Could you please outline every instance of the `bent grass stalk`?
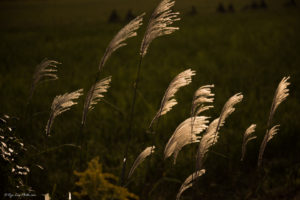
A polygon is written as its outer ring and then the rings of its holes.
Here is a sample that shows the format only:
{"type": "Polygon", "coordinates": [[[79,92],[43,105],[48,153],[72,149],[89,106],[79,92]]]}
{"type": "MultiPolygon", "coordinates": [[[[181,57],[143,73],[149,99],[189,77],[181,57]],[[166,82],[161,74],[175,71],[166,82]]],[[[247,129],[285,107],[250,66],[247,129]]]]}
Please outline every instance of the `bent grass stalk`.
{"type": "Polygon", "coordinates": [[[147,51],[151,42],[156,38],[161,36],[170,34],[179,29],[178,27],[171,27],[172,23],[181,19],[177,17],[179,12],[172,12],[171,8],[175,5],[175,1],[169,0],[162,0],[153,12],[149,20],[143,39],[141,45],[139,55],[140,53],[140,60],[138,65],[137,74],[134,84],[134,91],[129,120],[129,123],[127,131],[128,137],[123,159],[123,163],[121,175],[121,185],[124,185],[128,150],[131,140],[132,123],[134,122],[134,114],[138,85],[140,79],[140,75],[141,71],[143,57],[147,54],[147,51]]]}
{"type": "MultiPolygon", "coordinates": [[[[124,42],[128,39],[136,36],[137,34],[136,30],[137,31],[142,24],[144,13],[132,20],[126,25],[116,34],[107,47],[104,54],[101,59],[98,68],[98,70],[95,76],[95,80],[87,96],[86,97],[83,112],[81,125],[80,130],[77,141],[80,142],[80,146],[83,146],[84,139],[84,135],[83,132],[86,120],[86,117],[89,110],[91,110],[92,106],[93,105],[94,105],[98,102],[99,98],[99,94],[94,94],[97,90],[97,81],[98,83],[100,77],[100,73],[103,69],[106,62],[113,52],[122,47],[128,45],[124,42]]],[[[108,87],[107,79],[102,88],[99,92],[105,92],[102,90],[106,90],[108,87]]],[[[81,151],[80,162],[80,166],[82,165],[82,161],[83,151],[81,151]]]]}
{"type": "Polygon", "coordinates": [[[244,134],[243,140],[242,149],[241,161],[243,161],[246,153],[246,149],[248,142],[252,140],[258,138],[255,136],[250,136],[255,132],[256,124],[252,124],[249,128],[247,128],[244,134]]]}
{"type": "Polygon", "coordinates": [[[272,123],[275,112],[280,104],[284,101],[286,100],[286,99],[289,95],[289,91],[288,87],[290,84],[291,83],[287,81],[291,78],[289,76],[287,77],[283,77],[283,78],[279,84],[275,92],[272,103],[268,120],[267,124],[267,128],[266,133],[262,142],[261,145],[258,157],[258,161],[257,164],[258,168],[261,166],[262,162],[263,154],[266,146],[268,142],[273,136],[278,131],[277,126],[272,126],[274,127],[270,129],[270,127],[272,123]]]}

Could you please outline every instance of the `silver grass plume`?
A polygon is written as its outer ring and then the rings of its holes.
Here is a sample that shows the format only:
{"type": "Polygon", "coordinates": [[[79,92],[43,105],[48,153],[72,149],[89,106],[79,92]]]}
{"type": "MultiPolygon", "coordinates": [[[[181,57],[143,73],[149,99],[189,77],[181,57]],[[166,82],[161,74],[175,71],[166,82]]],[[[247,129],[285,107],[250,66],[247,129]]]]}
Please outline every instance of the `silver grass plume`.
{"type": "Polygon", "coordinates": [[[119,31],[111,41],[106,49],[106,50],[100,62],[99,67],[99,71],[101,71],[105,64],[107,60],[111,55],[111,54],[119,48],[127,45],[124,41],[128,39],[129,38],[136,36],[137,34],[136,30],[142,25],[143,17],[146,14],[144,13],[143,13],[131,21],[124,27],[119,31]]]}
{"type": "Polygon", "coordinates": [[[100,101],[102,97],[104,97],[103,93],[107,92],[108,88],[110,87],[109,85],[111,81],[111,76],[109,76],[99,81],[91,87],[85,99],[84,108],[83,110],[82,121],[83,126],[85,123],[88,111],[92,110],[96,104],[100,101]]]}
{"type": "Polygon", "coordinates": [[[220,115],[218,124],[216,130],[216,132],[220,130],[218,129],[224,124],[227,117],[235,111],[235,110],[234,106],[238,103],[242,101],[243,97],[244,96],[240,93],[238,93],[229,98],[223,107],[220,115]]]}
{"type": "Polygon", "coordinates": [[[193,99],[192,105],[191,116],[196,116],[200,114],[200,113],[214,107],[212,105],[206,106],[205,104],[209,103],[213,103],[214,99],[214,95],[211,91],[211,87],[212,88],[215,86],[213,85],[207,85],[200,87],[195,93],[193,99]]]}
{"type": "MultiPolygon", "coordinates": [[[[206,85],[197,89],[193,97],[191,111],[191,116],[192,118],[197,116],[198,115],[202,112],[214,107],[211,105],[204,105],[208,103],[213,103],[214,99],[214,95],[211,91],[211,87],[212,88],[215,86],[213,85],[206,85]]],[[[191,123],[191,132],[193,132],[193,126],[194,120],[192,120],[191,123]]]]}
{"type": "Polygon", "coordinates": [[[219,137],[219,133],[217,130],[216,132],[219,121],[219,118],[213,120],[209,125],[199,144],[197,153],[196,162],[196,170],[197,170],[201,169],[204,161],[204,158],[206,154],[211,146],[217,143],[219,137]]]}
{"type": "Polygon", "coordinates": [[[141,152],[134,162],[133,166],[132,166],[128,176],[128,180],[130,178],[135,170],[146,158],[147,157],[153,153],[154,153],[155,146],[149,146],[151,147],[147,147],[144,151],[141,152]]]}
{"type": "Polygon", "coordinates": [[[261,165],[262,161],[263,154],[267,144],[273,137],[278,132],[279,128],[280,125],[276,125],[274,126],[269,130],[267,130],[267,132],[264,137],[263,142],[261,143],[258,159],[258,168],[261,165]]]}
{"type": "Polygon", "coordinates": [[[243,161],[246,151],[246,147],[248,142],[258,137],[254,136],[251,136],[251,134],[255,132],[256,124],[252,124],[251,126],[247,128],[244,134],[242,148],[242,152],[241,161],[243,161]]]}
{"type": "Polygon", "coordinates": [[[56,76],[57,69],[57,65],[62,63],[60,63],[54,60],[49,60],[46,58],[44,59],[43,59],[39,65],[37,65],[35,72],[33,76],[33,79],[30,92],[30,96],[29,98],[30,100],[32,96],[36,87],[41,83],[45,81],[57,80],[58,78],[57,74],[56,76]]]}
{"type": "Polygon", "coordinates": [[[66,93],[62,95],[59,95],[55,97],[52,103],[50,115],[49,119],[46,126],[46,135],[49,136],[50,134],[51,128],[55,118],[62,113],[70,109],[71,107],[72,106],[77,104],[78,103],[74,101],[76,100],[82,95],[83,89],[80,89],[70,93],[66,93]]]}
{"type": "Polygon", "coordinates": [[[159,109],[155,116],[151,122],[149,126],[149,130],[150,129],[155,121],[161,116],[165,114],[171,110],[173,106],[175,106],[177,103],[176,99],[173,98],[176,92],[182,87],[187,85],[191,83],[192,80],[191,77],[196,74],[194,70],[189,69],[180,73],[172,80],[167,89],[161,101],[161,104],[159,109]]]}
{"type": "Polygon", "coordinates": [[[191,122],[192,118],[187,119],[178,126],[171,137],[166,145],[164,152],[164,155],[165,159],[169,157],[173,154],[174,160],[174,164],[176,163],[176,159],[179,152],[184,146],[193,143],[199,142],[201,137],[201,136],[197,135],[207,128],[208,118],[209,117],[202,116],[198,116],[194,118],[193,117],[194,122],[193,131],[191,128],[191,122]]]}
{"type": "Polygon", "coordinates": [[[171,8],[175,5],[175,1],[169,0],[162,0],[155,10],[154,11],[151,16],[144,35],[141,46],[140,50],[140,54],[143,58],[146,55],[148,47],[153,40],[158,37],[161,36],[170,34],[179,29],[178,27],[173,27],[169,26],[171,25],[176,21],[180,20],[180,18],[178,18],[179,12],[172,12],[171,8]]]}
{"type": "MultiPolygon", "coordinates": [[[[289,76],[287,77],[283,77],[276,90],[274,95],[271,107],[269,117],[267,124],[267,128],[269,129],[270,126],[272,122],[272,120],[276,110],[281,103],[286,99],[289,94],[289,89],[287,88],[290,84],[291,83],[287,81],[291,78],[289,76]]],[[[262,162],[262,159],[264,151],[265,148],[269,140],[277,133],[279,125],[275,126],[274,125],[271,129],[266,131],[266,133],[262,142],[260,148],[258,159],[258,166],[259,168],[262,162]]]]}
{"type": "Polygon", "coordinates": [[[197,171],[192,174],[189,176],[187,178],[183,183],[180,188],[178,194],[177,192],[176,200],[179,200],[183,192],[189,188],[192,187],[193,183],[201,176],[204,174],[205,174],[205,169],[203,169],[198,171],[197,171]]]}
{"type": "Polygon", "coordinates": [[[281,103],[286,99],[289,94],[289,89],[287,88],[290,84],[291,83],[287,81],[290,79],[289,75],[288,77],[284,77],[279,84],[275,92],[269,116],[267,127],[269,128],[270,124],[271,126],[272,120],[276,110],[281,103]]]}

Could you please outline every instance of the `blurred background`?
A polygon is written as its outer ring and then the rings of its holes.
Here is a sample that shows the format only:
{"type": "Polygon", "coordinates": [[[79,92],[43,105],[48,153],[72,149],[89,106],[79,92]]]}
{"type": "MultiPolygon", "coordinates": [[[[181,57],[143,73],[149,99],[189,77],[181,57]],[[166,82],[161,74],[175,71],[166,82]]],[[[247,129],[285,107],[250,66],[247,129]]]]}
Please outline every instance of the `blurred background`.
{"type": "MultiPolygon", "coordinates": [[[[156,147],[155,154],[138,167],[127,187],[129,191],[144,199],[174,199],[181,184],[195,169],[195,159],[197,144],[188,145],[179,152],[176,166],[171,158],[163,161],[163,152],[165,145],[178,125],[189,117],[192,98],[195,90],[201,86],[215,83],[215,97],[214,108],[203,114],[213,119],[218,117],[226,100],[237,92],[243,92],[244,99],[222,127],[219,141],[208,154],[204,166],[206,173],[199,180],[197,185],[183,193],[182,199],[300,199],[300,158],[299,154],[300,140],[299,105],[300,65],[300,0],[177,0],[173,10],[180,12],[181,21],[174,23],[181,29],[171,35],[162,37],[153,41],[143,61],[140,83],[138,90],[135,117],[128,155],[127,171],[141,151],[154,143],[156,147]],[[161,99],[171,80],[179,73],[189,68],[195,69],[197,74],[190,85],[181,89],[175,96],[179,103],[166,115],[161,118],[155,138],[145,132],[159,107],[161,99]],[[274,124],[280,124],[280,131],[268,144],[264,155],[263,168],[258,172],[256,164],[260,144],[264,136],[273,96],[279,82],[285,76],[291,76],[290,95],[279,107],[275,115],[274,124]],[[244,163],[240,161],[243,132],[253,123],[258,125],[256,131],[257,139],[248,144],[244,163]]],[[[101,77],[112,76],[111,87],[104,97],[105,101],[98,103],[93,111],[89,112],[83,137],[88,150],[84,158],[84,169],[92,158],[98,157],[104,172],[120,176],[122,168],[122,161],[128,137],[126,132],[133,94],[133,86],[139,59],[139,48],[150,14],[160,1],[156,0],[17,0],[9,1],[0,0],[0,114],[17,118],[12,123],[16,137],[21,138],[27,151],[17,156],[18,163],[30,167],[30,173],[22,178],[25,185],[29,186],[38,194],[50,193],[53,199],[67,199],[69,192],[77,192],[81,189],[75,185],[79,178],[72,171],[78,170],[79,152],[77,145],[81,133],[80,126],[84,97],[80,97],[79,104],[56,118],[52,130],[52,136],[47,139],[48,150],[45,150],[45,129],[53,99],[57,95],[83,88],[87,93],[98,69],[99,62],[108,44],[115,34],[134,17],[146,11],[144,25],[138,31],[138,36],[128,40],[128,45],[115,52],[107,62],[101,77]],[[58,68],[59,80],[44,83],[38,87],[29,105],[26,105],[35,68],[44,58],[54,59],[62,63],[58,68]]],[[[18,192],[12,179],[6,171],[11,169],[2,161],[1,192],[18,192]]]]}

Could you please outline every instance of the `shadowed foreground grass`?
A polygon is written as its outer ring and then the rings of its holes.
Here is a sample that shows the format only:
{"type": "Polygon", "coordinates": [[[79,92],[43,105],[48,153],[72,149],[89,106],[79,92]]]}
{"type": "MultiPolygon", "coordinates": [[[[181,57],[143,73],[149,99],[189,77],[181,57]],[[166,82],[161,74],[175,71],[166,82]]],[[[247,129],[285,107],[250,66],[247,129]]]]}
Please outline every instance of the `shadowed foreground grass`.
{"type": "MultiPolygon", "coordinates": [[[[159,128],[155,137],[156,153],[152,161],[147,161],[137,169],[129,186],[129,190],[144,199],[174,199],[182,181],[194,171],[196,145],[189,145],[181,150],[175,167],[171,159],[164,161],[162,153],[164,146],[179,123],[188,118],[193,93],[199,86],[215,83],[215,108],[205,114],[213,119],[217,117],[227,99],[238,91],[244,93],[244,100],[226,122],[225,127],[221,129],[220,140],[208,155],[204,168],[208,171],[200,180],[197,186],[183,194],[183,199],[245,199],[247,196],[252,199],[295,199],[300,186],[299,135],[299,89],[300,43],[299,8],[283,8],[280,3],[270,4],[269,9],[220,14],[214,12],[217,3],[212,3],[192,1],[188,3],[178,2],[176,9],[181,11],[180,31],[170,36],[158,39],[153,42],[143,62],[142,75],[138,94],[134,124],[128,160],[129,166],[146,146],[152,145],[146,130],[158,107],[163,94],[172,78],[185,69],[191,68],[197,71],[192,83],[178,92],[177,97],[179,104],[169,113],[161,118],[159,128]],[[280,131],[267,146],[264,158],[264,178],[261,185],[257,184],[260,175],[256,170],[256,162],[260,143],[263,138],[274,92],[282,76],[291,76],[290,96],[278,109],[273,123],[280,124],[280,131]],[[257,123],[257,139],[249,143],[244,163],[239,163],[243,132],[252,123],[257,123]],[[197,6],[199,14],[192,17],[187,14],[192,4],[197,6]]],[[[24,164],[37,163],[45,167],[42,171],[33,167],[27,183],[39,193],[53,193],[58,197],[76,189],[71,155],[77,155],[78,148],[67,147],[54,151],[33,156],[44,148],[45,127],[48,118],[52,100],[56,95],[82,88],[87,92],[91,84],[101,57],[107,45],[113,36],[126,22],[111,24],[105,22],[114,6],[123,17],[129,8],[136,14],[148,11],[144,24],[148,21],[150,10],[156,6],[157,1],[141,3],[133,0],[126,3],[112,4],[107,1],[61,1],[32,1],[0,2],[0,34],[1,38],[0,49],[0,112],[19,117],[23,116],[33,73],[36,65],[45,57],[62,62],[59,68],[59,80],[45,83],[38,88],[28,109],[26,120],[22,121],[22,129],[18,129],[18,134],[29,144],[35,146],[30,151],[30,156],[24,157],[24,164]]],[[[126,128],[133,92],[133,81],[135,77],[138,61],[138,51],[145,25],[139,31],[139,36],[128,41],[128,45],[114,53],[105,66],[102,77],[112,75],[112,84],[105,98],[118,109],[101,102],[88,114],[86,127],[83,134],[88,146],[87,162],[98,155],[103,166],[103,170],[118,176],[121,171],[121,162],[127,139],[126,128]]],[[[75,143],[80,132],[80,123],[83,106],[83,97],[80,103],[56,119],[48,142],[48,146],[75,143]]]]}

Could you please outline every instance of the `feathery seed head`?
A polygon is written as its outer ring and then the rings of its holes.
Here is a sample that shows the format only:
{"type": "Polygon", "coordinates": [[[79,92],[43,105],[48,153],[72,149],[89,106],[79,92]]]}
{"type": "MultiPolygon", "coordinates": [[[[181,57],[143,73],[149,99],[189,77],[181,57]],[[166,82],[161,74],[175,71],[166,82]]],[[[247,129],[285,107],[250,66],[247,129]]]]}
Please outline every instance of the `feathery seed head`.
{"type": "Polygon", "coordinates": [[[268,143],[274,136],[275,135],[277,134],[279,129],[280,125],[276,125],[272,127],[269,132],[268,141],[267,139],[268,143]]]}
{"type": "Polygon", "coordinates": [[[70,109],[70,107],[78,103],[74,101],[76,100],[82,95],[83,91],[83,89],[80,89],[70,93],[66,93],[62,95],[59,95],[55,97],[52,103],[50,115],[48,122],[46,126],[46,135],[50,135],[51,128],[54,120],[56,117],[57,116],[66,111],[70,109]]]}
{"type": "Polygon", "coordinates": [[[191,115],[194,116],[199,115],[200,113],[213,107],[212,105],[208,106],[206,106],[203,104],[209,103],[213,103],[214,99],[214,95],[211,91],[211,87],[212,88],[215,86],[213,85],[207,85],[200,87],[195,93],[193,98],[191,115]]]}
{"type": "Polygon", "coordinates": [[[28,98],[31,98],[33,94],[36,87],[41,83],[45,81],[57,80],[58,78],[57,74],[56,76],[57,69],[57,65],[62,63],[60,63],[54,60],[49,60],[46,58],[41,61],[41,62],[36,68],[35,72],[33,76],[33,81],[31,86],[30,97],[28,98]]]}
{"type": "Polygon", "coordinates": [[[87,95],[85,100],[83,112],[82,119],[82,124],[85,124],[86,118],[88,111],[92,110],[97,103],[104,97],[104,95],[103,93],[107,92],[108,88],[110,87],[109,85],[111,81],[111,76],[109,76],[99,81],[95,84],[92,86],[87,95]]]}
{"type": "Polygon", "coordinates": [[[250,135],[254,132],[255,132],[256,126],[256,124],[253,124],[249,126],[246,130],[244,134],[244,136],[248,137],[250,135]]]}
{"type": "Polygon", "coordinates": [[[176,197],[176,200],[179,200],[183,192],[189,188],[192,187],[193,183],[201,176],[204,174],[205,174],[205,169],[200,169],[202,170],[199,170],[195,172],[186,178],[186,179],[181,186],[178,193],[176,197]]]}
{"type": "Polygon", "coordinates": [[[111,81],[111,76],[108,77],[101,80],[96,83],[93,91],[93,95],[89,106],[89,110],[92,110],[94,108],[93,106],[98,103],[101,99],[103,97],[104,97],[103,93],[107,92],[107,89],[111,86],[109,85],[111,81]]]}
{"type": "Polygon", "coordinates": [[[164,155],[165,159],[169,157],[173,154],[174,158],[174,164],[176,161],[177,155],[182,148],[186,145],[197,142],[199,142],[200,138],[201,138],[198,134],[200,133],[207,128],[208,118],[209,117],[201,116],[196,116],[198,117],[189,118],[187,119],[178,126],[171,137],[166,145],[164,152],[164,155]],[[193,129],[191,129],[192,121],[193,119],[193,129]]]}
{"type": "Polygon", "coordinates": [[[153,40],[158,37],[161,36],[170,34],[179,29],[178,27],[173,27],[169,26],[171,25],[176,21],[180,20],[180,18],[178,18],[179,12],[172,12],[171,8],[175,5],[175,1],[169,0],[162,0],[152,14],[147,27],[141,46],[140,50],[140,54],[143,58],[146,55],[148,47],[153,40]]]}
{"type": "Polygon", "coordinates": [[[289,94],[289,89],[287,88],[290,84],[291,83],[287,81],[290,79],[289,75],[288,77],[284,77],[279,84],[275,92],[275,94],[273,100],[269,117],[268,123],[268,127],[269,127],[271,123],[276,110],[281,103],[286,99],[289,94]]]}
{"type": "Polygon", "coordinates": [[[256,136],[252,136],[251,138],[251,134],[255,132],[256,124],[252,124],[251,126],[247,128],[244,134],[242,148],[242,152],[241,161],[243,161],[246,151],[246,147],[249,141],[250,141],[256,138],[256,136]]]}
{"type": "Polygon", "coordinates": [[[289,89],[287,88],[290,84],[291,83],[287,81],[291,78],[288,75],[288,77],[284,77],[279,84],[276,92],[275,99],[274,111],[276,110],[280,103],[281,103],[286,99],[289,94],[289,89]]]}
{"type": "Polygon", "coordinates": [[[155,116],[151,122],[149,126],[149,130],[150,129],[155,121],[161,116],[165,114],[173,108],[177,103],[176,99],[173,98],[178,90],[182,87],[183,87],[191,83],[192,79],[191,77],[195,75],[197,73],[196,72],[190,69],[189,69],[180,73],[172,80],[167,89],[162,99],[160,107],[158,111],[155,116]]]}
{"type": "Polygon", "coordinates": [[[42,79],[49,80],[54,80],[58,79],[58,76],[54,73],[57,72],[57,65],[62,63],[60,63],[54,60],[48,60],[46,57],[36,68],[35,72],[33,76],[33,82],[35,85],[39,83],[42,79]]]}
{"type": "Polygon", "coordinates": [[[100,62],[99,67],[99,71],[101,71],[105,64],[107,60],[111,55],[112,53],[121,47],[126,46],[125,40],[126,40],[137,35],[136,29],[137,30],[142,25],[143,17],[146,14],[144,13],[142,14],[131,21],[119,31],[111,41],[108,46],[100,62]]]}
{"type": "Polygon", "coordinates": [[[219,123],[217,129],[218,132],[220,126],[222,126],[225,122],[226,118],[235,111],[235,110],[234,106],[238,103],[242,101],[243,97],[244,96],[240,93],[238,93],[236,94],[229,98],[229,99],[225,104],[220,115],[220,118],[219,123]]]}
{"type": "Polygon", "coordinates": [[[144,151],[140,153],[138,157],[136,159],[129,173],[128,178],[130,178],[135,170],[138,166],[139,165],[143,162],[146,158],[147,157],[153,153],[154,153],[155,146],[149,146],[151,147],[147,147],[144,151]]]}

